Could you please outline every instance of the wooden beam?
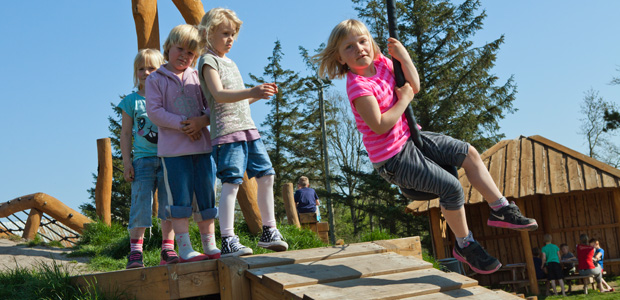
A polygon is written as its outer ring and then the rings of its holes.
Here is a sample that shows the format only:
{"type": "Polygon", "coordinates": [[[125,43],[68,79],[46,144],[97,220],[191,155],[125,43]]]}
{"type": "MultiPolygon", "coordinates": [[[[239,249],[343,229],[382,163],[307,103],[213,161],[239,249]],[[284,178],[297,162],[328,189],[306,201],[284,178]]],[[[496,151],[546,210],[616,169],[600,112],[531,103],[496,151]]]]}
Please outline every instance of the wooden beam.
{"type": "Polygon", "coordinates": [[[40,211],[34,208],[33,207],[30,211],[29,216],[25,225],[22,238],[29,240],[34,240],[38,232],[43,213],[40,211]]]}
{"type": "MultiPolygon", "coordinates": [[[[613,192],[613,200],[612,198],[613,204],[614,216],[615,222],[616,224],[620,224],[620,189],[614,189],[613,192]]],[[[616,242],[620,244],[620,227],[616,227],[615,232],[616,230],[616,242]]]]}
{"type": "Polygon", "coordinates": [[[225,300],[247,299],[251,299],[249,279],[245,277],[245,272],[248,268],[248,264],[244,261],[236,257],[229,257],[229,258],[218,259],[218,265],[220,289],[220,299],[225,300]]]}
{"type": "Polygon", "coordinates": [[[132,0],[132,10],[137,36],[138,50],[149,48],[160,50],[158,17],[157,0],[132,0]]]}
{"type": "Polygon", "coordinates": [[[250,232],[255,235],[256,235],[262,232],[262,220],[257,202],[257,184],[255,178],[249,179],[246,172],[244,174],[243,183],[240,185],[239,190],[237,195],[237,199],[241,210],[250,232]]]}
{"type": "Polygon", "coordinates": [[[443,241],[443,232],[440,225],[441,221],[441,213],[439,208],[431,208],[429,213],[429,217],[431,225],[430,230],[431,228],[431,233],[435,249],[436,249],[436,259],[441,259],[446,258],[445,249],[443,241]]]}
{"type": "Polygon", "coordinates": [[[201,1],[195,0],[171,0],[176,6],[179,11],[182,15],[187,24],[195,25],[199,24],[205,12],[201,1]]]}
{"type": "Polygon", "coordinates": [[[111,146],[111,142],[110,138],[97,139],[98,161],[98,174],[95,192],[96,214],[106,225],[111,226],[111,201],[113,173],[111,146]]]}
{"type": "MultiPolygon", "coordinates": [[[[527,266],[526,267],[530,284],[531,290],[532,288],[532,293],[536,295],[539,294],[538,282],[536,276],[536,271],[534,266],[532,250],[531,243],[528,231],[520,231],[520,234],[522,242],[524,255],[527,266]]],[[[516,204],[520,208],[523,212],[525,207],[523,198],[519,198],[515,200],[516,204]]]]}
{"type": "Polygon", "coordinates": [[[293,184],[291,183],[287,183],[282,185],[282,195],[285,209],[289,225],[294,225],[300,229],[300,223],[294,199],[293,184]]]}

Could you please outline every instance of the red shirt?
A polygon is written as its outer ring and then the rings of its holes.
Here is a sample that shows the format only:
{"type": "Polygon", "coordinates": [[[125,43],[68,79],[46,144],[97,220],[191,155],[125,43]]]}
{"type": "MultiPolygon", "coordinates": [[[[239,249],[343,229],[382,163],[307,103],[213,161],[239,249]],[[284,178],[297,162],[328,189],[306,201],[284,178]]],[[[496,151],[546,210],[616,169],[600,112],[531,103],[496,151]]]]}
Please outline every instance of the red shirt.
{"type": "Polygon", "coordinates": [[[586,245],[578,244],[576,248],[577,252],[578,264],[578,268],[579,270],[583,270],[594,269],[595,267],[593,261],[593,256],[595,251],[594,247],[593,247],[586,245]]]}

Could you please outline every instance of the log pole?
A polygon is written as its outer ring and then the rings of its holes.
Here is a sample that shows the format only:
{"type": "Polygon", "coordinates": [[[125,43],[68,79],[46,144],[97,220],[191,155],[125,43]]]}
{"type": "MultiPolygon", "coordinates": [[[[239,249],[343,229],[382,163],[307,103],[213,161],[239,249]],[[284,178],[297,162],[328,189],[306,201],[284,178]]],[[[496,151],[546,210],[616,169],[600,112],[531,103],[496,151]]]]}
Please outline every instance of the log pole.
{"type": "Polygon", "coordinates": [[[103,222],[109,226],[111,225],[111,202],[113,171],[111,148],[111,142],[110,138],[97,139],[98,161],[98,174],[95,192],[96,213],[103,222]]]}

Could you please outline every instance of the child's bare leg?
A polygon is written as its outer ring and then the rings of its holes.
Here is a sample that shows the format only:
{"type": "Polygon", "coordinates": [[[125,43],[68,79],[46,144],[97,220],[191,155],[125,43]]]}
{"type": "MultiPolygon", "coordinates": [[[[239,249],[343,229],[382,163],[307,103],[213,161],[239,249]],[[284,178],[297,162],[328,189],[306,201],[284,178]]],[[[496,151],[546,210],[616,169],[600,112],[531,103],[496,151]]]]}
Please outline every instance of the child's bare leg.
{"type": "Polygon", "coordinates": [[[467,237],[469,233],[468,224],[467,226],[465,211],[463,206],[457,210],[450,210],[446,209],[441,205],[441,210],[447,223],[457,239],[467,237]]]}
{"type": "Polygon", "coordinates": [[[501,198],[502,194],[497,187],[476,149],[472,145],[469,148],[468,154],[463,162],[462,166],[466,173],[467,177],[474,188],[481,193],[483,197],[487,202],[491,203],[501,198]]]}
{"type": "Polygon", "coordinates": [[[160,265],[169,264],[174,264],[179,262],[178,254],[174,250],[174,240],[175,238],[171,220],[161,220],[162,242],[162,250],[160,256],[161,256],[160,265]]]}
{"type": "Polygon", "coordinates": [[[161,220],[162,240],[174,240],[174,231],[172,227],[172,222],[169,220],[161,220]]]}
{"type": "Polygon", "coordinates": [[[189,218],[171,218],[172,226],[175,233],[175,237],[179,250],[179,255],[181,259],[181,262],[203,260],[208,258],[207,256],[196,251],[192,247],[189,235],[189,218]]]}
{"type": "Polygon", "coordinates": [[[559,279],[558,281],[559,281],[561,288],[561,292],[563,296],[566,296],[565,291],[565,287],[563,279],[559,279]]]}
{"type": "Polygon", "coordinates": [[[214,219],[209,219],[202,221],[198,222],[198,226],[201,234],[201,240],[203,247],[203,252],[212,259],[219,258],[222,252],[216,247],[215,240],[215,230],[214,219]]]}
{"type": "Polygon", "coordinates": [[[142,240],[144,237],[145,229],[147,228],[143,227],[137,227],[129,230],[130,234],[130,239],[135,240],[142,240]]]}
{"type": "Polygon", "coordinates": [[[549,280],[553,294],[556,295],[557,295],[556,284],[555,285],[555,280],[549,280]]]}

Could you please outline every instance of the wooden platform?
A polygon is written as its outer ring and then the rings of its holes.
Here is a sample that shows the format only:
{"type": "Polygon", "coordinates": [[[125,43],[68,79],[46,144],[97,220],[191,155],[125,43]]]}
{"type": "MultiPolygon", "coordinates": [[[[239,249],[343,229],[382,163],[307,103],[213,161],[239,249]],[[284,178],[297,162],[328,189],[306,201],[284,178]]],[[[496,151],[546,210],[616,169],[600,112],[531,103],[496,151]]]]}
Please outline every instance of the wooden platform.
{"type": "Polygon", "coordinates": [[[74,277],[74,282],[82,285],[95,282],[97,286],[108,294],[124,294],[139,299],[175,299],[220,293],[221,299],[230,300],[248,299],[259,300],[295,299],[299,300],[324,299],[454,299],[520,299],[508,293],[489,290],[479,286],[476,280],[454,273],[446,273],[433,268],[431,264],[421,259],[420,241],[418,237],[407,238],[285,252],[180,264],[74,277]]]}

